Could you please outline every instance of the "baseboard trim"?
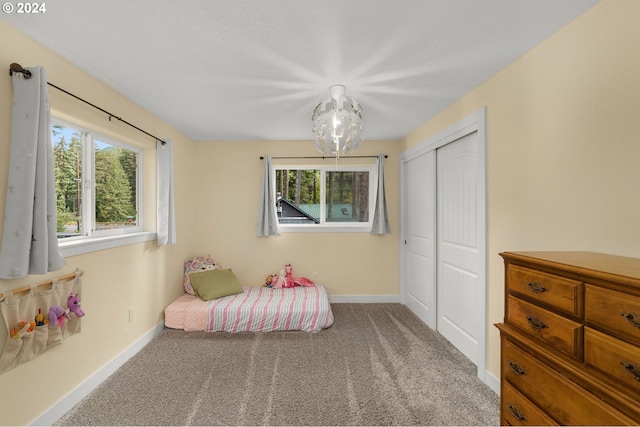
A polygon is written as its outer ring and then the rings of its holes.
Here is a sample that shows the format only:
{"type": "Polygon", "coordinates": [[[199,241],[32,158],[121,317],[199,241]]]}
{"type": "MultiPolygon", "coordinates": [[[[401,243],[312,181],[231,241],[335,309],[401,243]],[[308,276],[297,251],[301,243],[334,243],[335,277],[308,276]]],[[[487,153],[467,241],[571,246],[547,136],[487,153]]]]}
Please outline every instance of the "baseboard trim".
{"type": "Polygon", "coordinates": [[[485,374],[484,383],[490,388],[499,396],[500,396],[500,382],[498,378],[493,374],[490,372],[485,370],[485,374]]]}
{"type": "Polygon", "coordinates": [[[399,295],[330,295],[329,299],[331,303],[400,303],[399,295]]]}
{"type": "Polygon", "coordinates": [[[30,423],[30,425],[39,426],[45,425],[48,426],[52,425],[62,417],[92,391],[111,375],[128,360],[138,352],[164,329],[164,323],[161,322],[146,333],[113,359],[80,384],[41,415],[30,423]]]}

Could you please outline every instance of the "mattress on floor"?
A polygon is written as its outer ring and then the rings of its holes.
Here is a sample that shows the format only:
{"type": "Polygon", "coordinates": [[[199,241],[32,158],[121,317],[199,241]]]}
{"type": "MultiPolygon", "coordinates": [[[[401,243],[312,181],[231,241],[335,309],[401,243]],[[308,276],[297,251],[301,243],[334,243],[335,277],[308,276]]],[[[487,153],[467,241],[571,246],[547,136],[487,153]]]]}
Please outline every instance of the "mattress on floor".
{"type": "Polygon", "coordinates": [[[326,289],[321,284],[309,287],[280,288],[252,287],[243,287],[243,293],[204,302],[198,297],[184,293],[165,309],[165,327],[187,331],[224,332],[257,332],[295,330],[314,332],[330,327],[334,320],[326,289]]]}

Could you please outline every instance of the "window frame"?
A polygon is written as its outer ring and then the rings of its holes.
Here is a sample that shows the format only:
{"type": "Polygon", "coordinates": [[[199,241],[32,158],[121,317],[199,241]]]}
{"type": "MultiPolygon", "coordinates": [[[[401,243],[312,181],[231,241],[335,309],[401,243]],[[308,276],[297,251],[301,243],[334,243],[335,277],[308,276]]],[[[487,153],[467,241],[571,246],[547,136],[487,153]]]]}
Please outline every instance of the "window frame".
{"type": "MultiPolygon", "coordinates": [[[[289,164],[284,164],[280,165],[272,165],[272,182],[276,182],[276,170],[320,170],[321,175],[320,178],[321,185],[320,194],[320,213],[326,212],[326,172],[369,172],[369,195],[368,199],[369,209],[369,217],[367,222],[326,222],[326,214],[322,215],[318,224],[281,224],[278,218],[278,231],[287,233],[298,232],[370,232],[373,226],[373,220],[378,177],[377,176],[377,169],[375,165],[311,165],[289,164]]],[[[277,200],[277,195],[276,186],[274,186],[274,200],[277,200]]]]}
{"type": "Polygon", "coordinates": [[[58,238],[58,246],[65,257],[156,239],[156,232],[144,231],[144,183],[143,178],[144,150],[115,138],[51,115],[51,126],[58,125],[80,133],[82,146],[82,192],[83,202],[81,206],[81,212],[83,224],[82,235],[62,238],[58,238]],[[107,230],[96,230],[95,181],[95,140],[111,145],[128,150],[136,153],[136,225],[132,227],[118,228],[107,230]]]}

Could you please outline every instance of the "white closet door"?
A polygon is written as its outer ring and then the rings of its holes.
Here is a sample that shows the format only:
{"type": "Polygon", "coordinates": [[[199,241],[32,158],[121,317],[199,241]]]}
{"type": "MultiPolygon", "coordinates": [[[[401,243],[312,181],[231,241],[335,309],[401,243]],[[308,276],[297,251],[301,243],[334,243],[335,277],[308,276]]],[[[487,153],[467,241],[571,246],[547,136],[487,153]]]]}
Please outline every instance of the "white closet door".
{"type": "Polygon", "coordinates": [[[480,341],[484,339],[483,329],[485,325],[484,321],[485,287],[483,273],[484,252],[483,215],[479,214],[484,202],[479,199],[485,194],[481,187],[484,183],[479,158],[479,137],[476,131],[437,149],[437,235],[437,281],[437,330],[450,341],[464,354],[477,365],[484,362],[481,352],[485,348],[480,341]]]}
{"type": "Polygon", "coordinates": [[[436,230],[435,190],[436,186],[436,159],[435,150],[405,162],[404,173],[404,200],[405,208],[404,263],[405,291],[403,297],[407,306],[423,321],[432,329],[436,329],[436,267],[435,260],[436,238],[435,234],[436,230]]]}

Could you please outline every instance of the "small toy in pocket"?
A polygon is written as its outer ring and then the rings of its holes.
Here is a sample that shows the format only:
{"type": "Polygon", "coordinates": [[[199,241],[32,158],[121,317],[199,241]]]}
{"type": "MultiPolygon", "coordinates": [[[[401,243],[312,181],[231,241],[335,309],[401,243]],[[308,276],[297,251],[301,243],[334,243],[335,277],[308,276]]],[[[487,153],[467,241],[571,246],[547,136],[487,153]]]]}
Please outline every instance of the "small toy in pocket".
{"type": "Polygon", "coordinates": [[[39,307],[38,312],[35,317],[35,320],[36,326],[41,326],[45,324],[46,323],[43,313],[42,315],[42,311],[39,307]]]}
{"type": "Polygon", "coordinates": [[[36,326],[35,322],[20,321],[15,328],[11,328],[10,332],[10,336],[17,339],[22,338],[26,333],[34,330],[36,326]]]}
{"type": "Polygon", "coordinates": [[[83,317],[85,314],[83,310],[81,309],[80,304],[80,299],[77,294],[70,294],[69,298],[68,299],[68,307],[71,313],[75,314],[78,317],[83,317]]]}
{"type": "Polygon", "coordinates": [[[49,327],[54,328],[58,326],[63,326],[65,317],[69,321],[69,316],[67,310],[60,306],[51,306],[49,310],[49,327]]]}

